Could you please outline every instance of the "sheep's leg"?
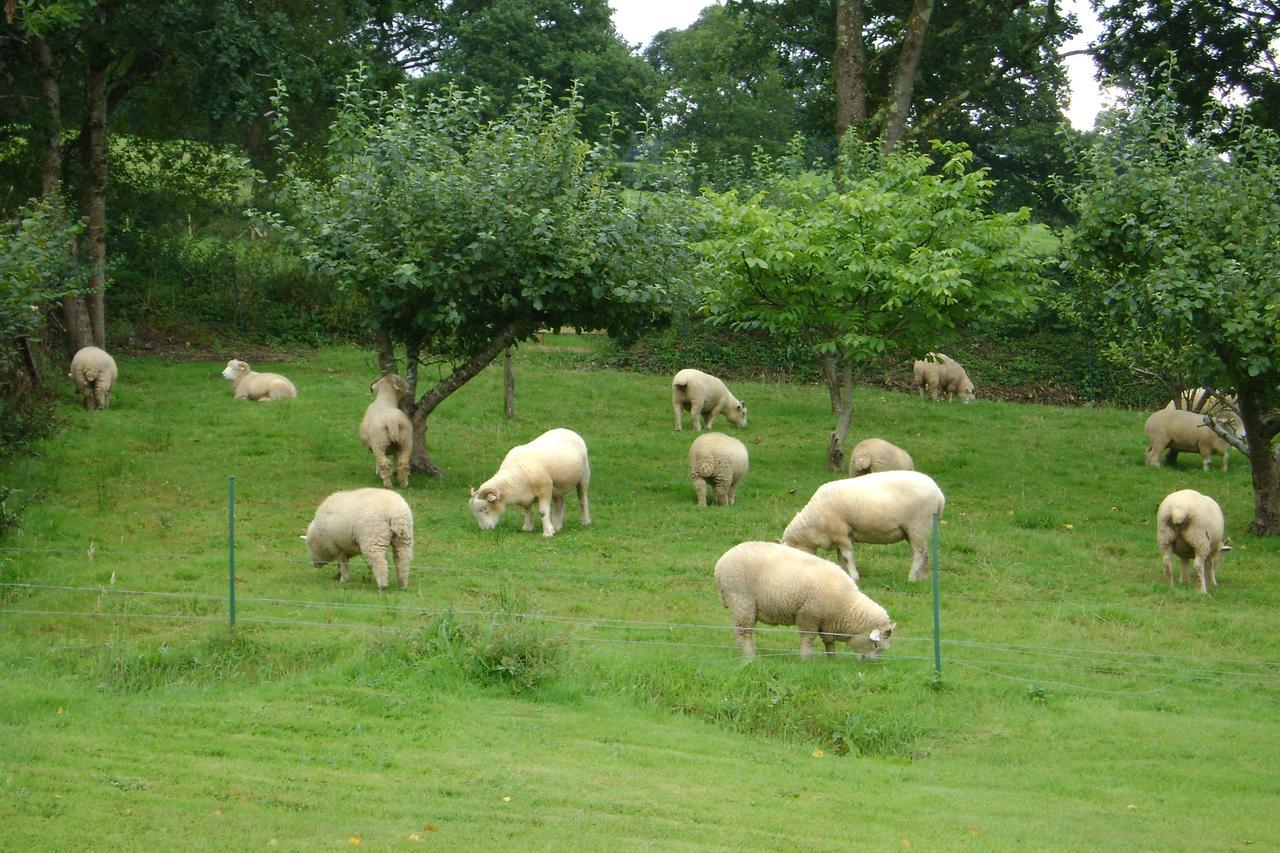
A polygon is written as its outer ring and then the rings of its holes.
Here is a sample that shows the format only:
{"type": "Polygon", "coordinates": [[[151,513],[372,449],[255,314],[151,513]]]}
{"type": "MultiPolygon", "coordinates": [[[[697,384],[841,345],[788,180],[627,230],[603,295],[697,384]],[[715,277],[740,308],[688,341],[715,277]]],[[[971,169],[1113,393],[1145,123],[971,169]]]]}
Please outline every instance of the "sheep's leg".
{"type": "Polygon", "coordinates": [[[1163,452],[1166,446],[1165,444],[1153,441],[1146,452],[1145,459],[1146,465],[1153,467],[1160,467],[1159,455],[1163,452]]]}
{"type": "Polygon", "coordinates": [[[385,551],[387,543],[376,542],[361,546],[361,552],[370,568],[379,591],[384,591],[388,584],[388,565],[385,551]]]}
{"type": "Polygon", "coordinates": [[[814,631],[806,631],[802,630],[800,633],[801,641],[800,655],[801,659],[808,659],[812,656],[813,650],[814,639],[816,635],[814,631]]]}
{"type": "Polygon", "coordinates": [[[821,638],[823,642],[826,654],[829,657],[834,657],[836,654],[836,638],[823,634],[821,638]]]}
{"type": "Polygon", "coordinates": [[[391,463],[385,452],[381,449],[374,449],[374,453],[376,465],[375,471],[381,480],[384,488],[390,488],[392,467],[391,463]]]}
{"type": "MultiPolygon", "coordinates": [[[[1201,451],[1202,463],[1202,470],[1206,473],[1210,470],[1212,459],[1212,453],[1209,451],[1201,451]]],[[[1225,455],[1224,460],[1225,462],[1225,455]]]]}
{"type": "Polygon", "coordinates": [[[707,506],[707,485],[705,480],[699,476],[693,476],[692,481],[697,499],[698,506],[703,507],[707,506]]]}
{"type": "Polygon", "coordinates": [[[401,588],[407,588],[412,560],[412,543],[402,536],[395,537],[392,544],[396,568],[398,582],[401,588]]]}
{"type": "Polygon", "coordinates": [[[680,401],[673,397],[673,405],[675,420],[675,431],[682,431],[682,421],[683,407],[680,401]]]}
{"type": "Polygon", "coordinates": [[[1206,568],[1208,575],[1208,584],[1215,587],[1217,586],[1216,573],[1216,566],[1221,557],[1221,552],[1210,556],[1206,561],[1206,568]]]}
{"type": "Polygon", "coordinates": [[[690,411],[695,430],[700,432],[703,428],[703,401],[699,398],[690,398],[689,403],[690,411]]]}
{"type": "Polygon", "coordinates": [[[753,639],[754,625],[744,627],[739,625],[735,627],[735,638],[740,649],[744,655],[749,658],[754,657],[755,652],[753,639]]]}
{"type": "Polygon", "coordinates": [[[543,537],[553,537],[556,531],[552,516],[552,501],[550,492],[537,496],[539,514],[542,522],[543,537]]]}
{"type": "Polygon", "coordinates": [[[1222,453],[1222,472],[1225,474],[1228,470],[1228,463],[1229,449],[1224,449],[1222,453]]]}
{"type": "Polygon", "coordinates": [[[532,504],[529,505],[524,507],[523,506],[524,520],[522,527],[522,531],[527,532],[533,531],[532,510],[532,504]]]}
{"type": "Polygon", "coordinates": [[[1197,553],[1194,560],[1194,578],[1202,593],[1208,595],[1207,571],[1204,557],[1201,553],[1197,553]]]}
{"type": "Polygon", "coordinates": [[[928,576],[930,567],[927,552],[928,537],[921,531],[907,531],[907,538],[912,548],[913,556],[909,576],[909,581],[916,582],[923,580],[928,576]]]}
{"type": "Polygon", "coordinates": [[[703,426],[707,429],[711,429],[718,412],[717,410],[713,409],[706,418],[703,426]]]}
{"type": "Polygon", "coordinates": [[[584,527],[590,526],[591,522],[589,504],[589,493],[590,471],[589,466],[584,472],[577,485],[576,490],[581,509],[582,523],[584,527]]]}
{"type": "Polygon", "coordinates": [[[1185,583],[1188,581],[1188,559],[1179,557],[1180,562],[1179,583],[1185,583]]]}
{"type": "Polygon", "coordinates": [[[1171,551],[1163,551],[1164,579],[1172,588],[1174,586],[1173,573],[1173,556],[1171,551]]]}
{"type": "Polygon", "coordinates": [[[726,506],[730,503],[728,482],[722,478],[717,478],[714,482],[714,497],[717,504],[721,506],[726,506]]]}
{"type": "Polygon", "coordinates": [[[345,557],[339,560],[339,566],[338,571],[335,577],[341,582],[345,583],[349,578],[349,565],[348,567],[349,558],[345,557]]]}
{"type": "Polygon", "coordinates": [[[411,447],[397,447],[396,469],[398,481],[401,488],[407,488],[409,484],[409,478],[411,454],[411,447]]]}
{"type": "Polygon", "coordinates": [[[106,409],[108,406],[108,393],[107,389],[100,381],[94,384],[94,395],[97,407],[100,409],[106,409]]]}
{"type": "Polygon", "coordinates": [[[733,506],[736,502],[736,484],[731,482],[727,491],[728,505],[733,506]]]}
{"type": "Polygon", "coordinates": [[[565,499],[563,495],[552,497],[552,507],[551,511],[552,517],[552,523],[556,532],[559,532],[563,527],[565,511],[565,499]]]}
{"type": "Polygon", "coordinates": [[[86,411],[92,411],[95,405],[94,401],[93,390],[89,386],[81,389],[86,411]]]}
{"type": "Polygon", "coordinates": [[[846,567],[847,572],[853,580],[857,581],[859,577],[855,562],[853,542],[849,539],[845,539],[834,543],[837,550],[842,561],[846,567]]]}

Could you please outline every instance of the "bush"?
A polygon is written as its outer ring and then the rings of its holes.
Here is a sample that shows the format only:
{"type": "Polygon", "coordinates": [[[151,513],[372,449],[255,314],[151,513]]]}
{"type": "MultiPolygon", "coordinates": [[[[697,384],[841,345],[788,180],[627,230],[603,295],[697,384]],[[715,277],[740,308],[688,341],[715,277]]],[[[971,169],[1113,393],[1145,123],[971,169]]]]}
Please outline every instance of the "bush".
{"type": "Polygon", "coordinates": [[[742,379],[809,382],[820,381],[820,367],[817,359],[800,340],[753,331],[736,331],[694,319],[680,318],[667,327],[645,335],[629,346],[616,349],[608,363],[613,367],[655,374],[673,374],[683,368],[694,367],[727,379],[742,379]]]}

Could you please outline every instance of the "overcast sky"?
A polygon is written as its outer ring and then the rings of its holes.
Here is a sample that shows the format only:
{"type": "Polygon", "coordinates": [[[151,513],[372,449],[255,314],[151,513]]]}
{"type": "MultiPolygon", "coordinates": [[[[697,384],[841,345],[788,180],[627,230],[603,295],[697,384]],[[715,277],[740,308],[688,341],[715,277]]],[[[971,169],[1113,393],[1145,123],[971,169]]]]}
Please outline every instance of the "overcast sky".
{"type": "MultiPolygon", "coordinates": [[[[655,33],[665,29],[687,27],[697,18],[701,9],[710,4],[695,0],[609,0],[613,9],[615,26],[624,39],[632,44],[646,45],[655,33]]],[[[1069,119],[1076,128],[1092,129],[1095,115],[1103,103],[1103,95],[1093,76],[1093,60],[1085,55],[1067,58],[1068,71],[1072,90],[1071,106],[1067,113],[1069,119]]],[[[1084,34],[1066,45],[1067,50],[1083,48],[1097,32],[1098,26],[1087,0],[1065,0],[1065,10],[1079,15],[1084,34]]]]}

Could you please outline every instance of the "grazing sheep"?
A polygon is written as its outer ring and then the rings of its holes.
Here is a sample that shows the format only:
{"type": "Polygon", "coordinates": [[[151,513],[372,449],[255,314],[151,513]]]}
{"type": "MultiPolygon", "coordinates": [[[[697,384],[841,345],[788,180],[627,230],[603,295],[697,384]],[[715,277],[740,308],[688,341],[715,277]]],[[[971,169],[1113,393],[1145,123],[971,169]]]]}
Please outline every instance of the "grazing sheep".
{"type": "Polygon", "coordinates": [[[371,450],[375,458],[375,469],[385,488],[390,488],[392,467],[389,453],[394,453],[396,462],[395,469],[400,487],[407,487],[409,483],[409,469],[413,435],[413,428],[410,419],[399,407],[400,402],[408,392],[408,384],[396,374],[388,374],[373,382],[370,387],[376,396],[374,400],[367,408],[359,428],[359,436],[364,445],[371,450]]]}
{"type": "Polygon", "coordinates": [[[482,530],[495,529],[507,505],[520,506],[524,512],[523,531],[533,531],[531,508],[536,502],[545,537],[551,537],[562,528],[565,510],[565,494],[575,487],[581,506],[583,526],[590,526],[588,491],[590,470],[586,444],[577,433],[563,428],[550,430],[528,443],[512,448],[505,456],[497,473],[471,492],[470,507],[482,530]]]}
{"type": "Polygon", "coordinates": [[[698,501],[698,506],[707,506],[707,483],[712,485],[715,502],[722,506],[733,505],[736,501],[736,488],[748,469],[748,452],[744,443],[733,437],[717,432],[710,432],[697,437],[690,446],[689,457],[689,472],[698,501]]]}
{"type": "Polygon", "coordinates": [[[413,554],[414,533],[412,512],[406,501],[396,492],[376,487],[334,492],[320,504],[302,539],[306,541],[313,564],[319,567],[335,560],[339,561],[338,581],[348,581],[348,560],[358,553],[363,555],[371,570],[378,590],[385,590],[388,584],[388,565],[385,549],[391,547],[394,554],[398,583],[403,588],[407,588],[413,554]]]}
{"type": "Polygon", "coordinates": [[[68,375],[83,396],[86,410],[103,409],[108,408],[110,391],[118,376],[117,366],[111,355],[98,347],[91,346],[80,349],[74,354],[68,375]]]}
{"type": "Polygon", "coordinates": [[[1238,435],[1244,436],[1244,428],[1236,409],[1237,399],[1235,395],[1219,395],[1201,387],[1184,390],[1166,405],[1165,409],[1180,409],[1209,415],[1238,435]]]}
{"type": "Polygon", "coordinates": [[[974,386],[963,367],[957,362],[945,354],[931,352],[926,354],[925,359],[915,361],[913,367],[914,379],[922,398],[927,390],[934,401],[938,401],[940,394],[945,393],[949,402],[958,395],[964,404],[972,402],[975,398],[974,386]]]}
{"type": "Polygon", "coordinates": [[[231,359],[222,373],[223,378],[230,380],[233,384],[234,399],[245,399],[266,402],[278,399],[296,397],[297,393],[293,384],[284,376],[274,373],[257,373],[251,370],[249,364],[241,360],[231,359]]]}
{"type": "Polygon", "coordinates": [[[727,388],[721,379],[689,367],[678,372],[672,379],[672,400],[675,417],[676,430],[681,432],[683,411],[688,410],[692,416],[695,430],[702,431],[704,416],[706,428],[711,428],[717,414],[724,413],[729,421],[739,427],[747,427],[747,408],[727,388]]]}
{"type": "Polygon", "coordinates": [[[1180,581],[1186,582],[1188,558],[1194,558],[1194,576],[1203,593],[1208,594],[1210,584],[1216,587],[1216,568],[1224,552],[1231,550],[1231,546],[1224,541],[1225,521],[1221,508],[1213,498],[1190,489],[1170,493],[1162,502],[1157,513],[1157,529],[1158,545],[1163,558],[1165,580],[1173,587],[1172,561],[1175,554],[1180,560],[1180,581]]]}
{"type": "Polygon", "coordinates": [[[837,550],[855,582],[859,576],[855,565],[853,543],[891,544],[907,538],[914,552],[908,580],[917,582],[928,576],[927,552],[934,514],[942,515],[945,503],[944,494],[929,476],[913,471],[886,471],[826,483],[819,487],[804,508],[799,511],[784,531],[782,542],[813,554],[819,548],[837,550]]]}
{"type": "Polygon", "coordinates": [[[853,448],[850,459],[849,476],[855,477],[870,473],[893,470],[915,471],[912,457],[904,450],[888,442],[878,438],[869,438],[860,442],[853,448]]]}
{"type": "Polygon", "coordinates": [[[1146,465],[1160,467],[1160,455],[1167,447],[1175,457],[1177,452],[1196,452],[1201,455],[1203,471],[1209,471],[1212,456],[1216,454],[1222,456],[1222,472],[1228,471],[1228,453],[1230,446],[1211,428],[1204,423],[1205,414],[1177,409],[1166,408],[1153,413],[1145,422],[1145,430],[1150,442],[1145,455],[1146,465]]]}
{"type": "Polygon", "coordinates": [[[785,545],[759,541],[741,543],[728,550],[716,563],[714,573],[722,604],[731,611],[738,645],[748,658],[754,655],[753,631],[757,622],[773,625],[796,625],[801,632],[801,658],[810,658],[815,636],[821,638],[828,656],[834,655],[836,642],[843,639],[864,658],[875,660],[890,644],[890,637],[895,627],[884,608],[863,594],[852,579],[832,563],[785,545]]]}

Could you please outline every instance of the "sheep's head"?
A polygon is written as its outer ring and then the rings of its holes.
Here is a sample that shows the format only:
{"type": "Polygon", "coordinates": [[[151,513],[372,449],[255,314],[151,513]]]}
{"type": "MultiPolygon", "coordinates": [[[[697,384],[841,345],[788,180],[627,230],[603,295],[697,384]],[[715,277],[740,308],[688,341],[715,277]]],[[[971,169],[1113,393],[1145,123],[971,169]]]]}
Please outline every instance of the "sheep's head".
{"type": "Polygon", "coordinates": [[[299,537],[307,543],[310,558],[315,567],[321,567],[331,561],[332,557],[322,545],[320,541],[320,537],[313,536],[315,522],[313,520],[308,526],[306,533],[299,537]]]}
{"type": "Polygon", "coordinates": [[[501,491],[491,488],[483,488],[479,491],[471,490],[469,504],[471,510],[482,530],[491,530],[497,527],[504,510],[506,497],[501,491]]]}
{"type": "Polygon", "coordinates": [[[966,377],[960,382],[958,392],[960,398],[964,404],[972,403],[975,398],[975,388],[972,382],[966,377]]]}
{"type": "Polygon", "coordinates": [[[250,372],[250,366],[242,360],[233,359],[228,361],[227,365],[221,375],[226,379],[234,382],[242,376],[250,372]]]}
{"type": "Polygon", "coordinates": [[[406,381],[397,374],[385,374],[369,386],[376,397],[384,388],[391,390],[395,399],[398,404],[408,392],[408,386],[406,381]]]}
{"type": "Polygon", "coordinates": [[[891,644],[891,636],[896,627],[896,622],[889,622],[869,631],[867,635],[856,635],[849,638],[850,645],[862,660],[876,661],[882,652],[888,650],[891,644]]]}
{"type": "Polygon", "coordinates": [[[735,406],[727,411],[726,415],[729,421],[739,427],[746,427],[748,423],[747,416],[747,410],[746,405],[740,402],[735,406]]]}

